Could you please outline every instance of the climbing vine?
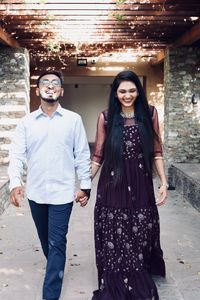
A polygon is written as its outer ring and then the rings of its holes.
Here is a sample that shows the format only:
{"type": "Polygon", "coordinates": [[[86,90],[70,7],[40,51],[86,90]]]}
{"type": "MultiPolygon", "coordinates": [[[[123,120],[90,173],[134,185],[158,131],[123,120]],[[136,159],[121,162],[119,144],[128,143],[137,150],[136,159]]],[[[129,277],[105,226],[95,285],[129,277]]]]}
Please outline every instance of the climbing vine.
{"type": "Polygon", "coordinates": [[[121,5],[125,3],[126,0],[117,0],[116,3],[117,5],[121,5]]]}
{"type": "MultiPolygon", "coordinates": [[[[112,14],[112,18],[113,17],[118,21],[123,21],[124,19],[124,14],[121,12],[117,13],[112,14]]],[[[116,5],[119,6],[123,5],[124,4],[126,0],[116,0],[116,5]]]]}
{"type": "Polygon", "coordinates": [[[124,19],[124,15],[120,13],[117,13],[112,15],[117,21],[122,21],[124,19]]]}
{"type": "Polygon", "coordinates": [[[47,45],[47,50],[53,53],[58,53],[59,52],[61,47],[60,46],[59,42],[55,41],[52,41],[52,40],[48,42],[47,45]]]}

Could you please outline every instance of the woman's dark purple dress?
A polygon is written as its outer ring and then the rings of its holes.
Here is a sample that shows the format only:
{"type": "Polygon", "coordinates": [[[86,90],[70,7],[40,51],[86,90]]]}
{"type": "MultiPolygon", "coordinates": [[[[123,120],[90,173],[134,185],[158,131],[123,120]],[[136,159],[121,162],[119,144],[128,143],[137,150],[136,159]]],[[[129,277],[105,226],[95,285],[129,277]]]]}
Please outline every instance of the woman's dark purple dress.
{"type": "MultiPolygon", "coordinates": [[[[92,300],[155,300],[159,299],[155,284],[151,277],[151,274],[165,276],[165,266],[163,258],[163,253],[160,246],[160,238],[159,217],[155,199],[152,178],[147,172],[145,167],[138,127],[134,119],[124,119],[125,124],[123,137],[124,145],[123,157],[124,161],[124,169],[122,182],[116,186],[111,183],[115,175],[112,171],[109,177],[105,175],[104,168],[102,167],[97,190],[97,196],[94,219],[95,225],[95,238],[96,262],[98,271],[99,289],[95,291],[92,300]]],[[[102,165],[103,159],[103,149],[106,136],[106,111],[100,114],[98,122],[96,140],[93,161],[102,165]]],[[[159,133],[157,111],[153,107],[153,121],[155,130],[159,133]]],[[[160,142],[155,142],[155,156],[162,156],[162,150],[160,142]]]]}

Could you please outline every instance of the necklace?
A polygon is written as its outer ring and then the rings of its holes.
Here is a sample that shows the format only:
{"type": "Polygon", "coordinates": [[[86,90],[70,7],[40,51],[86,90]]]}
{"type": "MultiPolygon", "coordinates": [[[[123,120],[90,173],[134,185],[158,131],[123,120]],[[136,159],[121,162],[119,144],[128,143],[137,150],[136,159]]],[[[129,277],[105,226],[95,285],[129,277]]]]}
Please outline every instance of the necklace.
{"type": "Polygon", "coordinates": [[[134,112],[128,113],[121,112],[120,115],[124,118],[128,118],[129,119],[134,118],[135,114],[134,116],[134,112]]]}

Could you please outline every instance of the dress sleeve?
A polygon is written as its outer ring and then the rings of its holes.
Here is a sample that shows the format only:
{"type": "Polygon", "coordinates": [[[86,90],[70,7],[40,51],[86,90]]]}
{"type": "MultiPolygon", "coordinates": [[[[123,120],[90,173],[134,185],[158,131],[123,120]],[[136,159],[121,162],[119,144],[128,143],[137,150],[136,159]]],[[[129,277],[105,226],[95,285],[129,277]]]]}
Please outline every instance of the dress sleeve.
{"type": "Polygon", "coordinates": [[[160,133],[159,126],[158,113],[156,108],[154,106],[153,108],[153,113],[152,118],[154,130],[156,134],[155,138],[154,139],[154,158],[158,158],[163,157],[163,147],[160,133]]]}
{"type": "Polygon", "coordinates": [[[94,149],[92,157],[92,162],[100,166],[103,162],[104,158],[104,150],[106,135],[106,127],[105,118],[103,113],[101,113],[98,118],[97,125],[97,127],[95,141],[94,149]]]}

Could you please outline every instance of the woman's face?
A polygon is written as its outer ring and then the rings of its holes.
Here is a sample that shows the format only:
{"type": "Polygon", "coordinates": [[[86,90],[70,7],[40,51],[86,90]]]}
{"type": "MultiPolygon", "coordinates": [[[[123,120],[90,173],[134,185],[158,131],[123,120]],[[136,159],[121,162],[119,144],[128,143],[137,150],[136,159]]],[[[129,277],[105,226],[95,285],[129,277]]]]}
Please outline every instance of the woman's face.
{"type": "Polygon", "coordinates": [[[133,107],[133,105],[138,95],[137,87],[136,86],[133,82],[129,81],[122,81],[119,86],[117,90],[117,97],[122,106],[122,110],[125,109],[133,107]]]}

